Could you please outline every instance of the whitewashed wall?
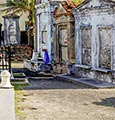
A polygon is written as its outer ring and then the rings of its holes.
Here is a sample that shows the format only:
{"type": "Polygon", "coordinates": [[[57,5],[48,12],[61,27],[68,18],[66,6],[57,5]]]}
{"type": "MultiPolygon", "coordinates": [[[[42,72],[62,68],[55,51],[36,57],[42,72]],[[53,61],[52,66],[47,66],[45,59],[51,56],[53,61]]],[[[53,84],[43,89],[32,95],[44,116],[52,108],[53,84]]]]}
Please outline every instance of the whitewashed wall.
{"type": "MultiPolygon", "coordinates": [[[[115,63],[115,8],[115,3],[113,2],[106,2],[103,0],[100,2],[97,0],[92,0],[92,1],[80,7],[75,9],[74,11],[75,21],[75,33],[76,39],[75,37],[76,45],[75,43],[76,49],[76,66],[78,70],[79,71],[75,74],[79,74],[80,76],[87,77],[96,78],[102,80],[110,81],[114,81],[114,77],[115,63]],[[83,64],[83,56],[82,44],[83,36],[82,29],[85,28],[90,28],[91,30],[90,39],[91,37],[91,64],[85,65],[87,64],[83,64]],[[101,48],[101,39],[107,40],[109,40],[104,42],[108,43],[108,46],[106,47],[110,46],[110,68],[102,67],[102,64],[100,67],[100,55],[102,60],[104,56],[105,55],[101,56],[100,51],[103,49],[108,49],[106,48],[101,48]],[[102,33],[103,32],[99,32],[103,29],[104,29],[103,36],[102,33]],[[110,32],[111,30],[111,34],[110,32]]],[[[87,39],[89,39],[88,37],[87,39]]]]}
{"type": "Polygon", "coordinates": [[[53,35],[54,37],[53,22],[53,14],[52,14],[57,4],[57,2],[53,1],[55,2],[49,1],[51,2],[46,1],[42,3],[35,6],[36,12],[36,32],[37,30],[36,34],[37,33],[36,37],[37,39],[35,47],[37,50],[37,51],[41,52],[41,53],[43,57],[44,51],[43,53],[42,49],[46,48],[48,51],[50,58],[51,63],[53,60],[53,55],[54,51],[53,46],[54,48],[53,43],[54,39],[53,35]],[[43,36],[43,32],[45,33],[43,36]]]}

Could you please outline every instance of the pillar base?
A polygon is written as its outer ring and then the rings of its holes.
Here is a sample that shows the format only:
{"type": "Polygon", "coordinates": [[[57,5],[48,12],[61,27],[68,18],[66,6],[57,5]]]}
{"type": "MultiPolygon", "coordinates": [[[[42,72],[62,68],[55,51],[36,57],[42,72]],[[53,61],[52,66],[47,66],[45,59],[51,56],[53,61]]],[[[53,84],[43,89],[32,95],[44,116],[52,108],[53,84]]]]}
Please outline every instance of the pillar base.
{"type": "Polygon", "coordinates": [[[24,60],[24,68],[26,68],[31,71],[35,71],[33,72],[38,71],[39,71],[39,67],[41,63],[42,65],[44,62],[42,57],[39,52],[33,50],[33,52],[32,59],[30,60],[26,60],[28,59],[24,60]]]}
{"type": "Polygon", "coordinates": [[[38,59],[38,52],[33,50],[32,58],[31,61],[37,61],[38,59]]]}

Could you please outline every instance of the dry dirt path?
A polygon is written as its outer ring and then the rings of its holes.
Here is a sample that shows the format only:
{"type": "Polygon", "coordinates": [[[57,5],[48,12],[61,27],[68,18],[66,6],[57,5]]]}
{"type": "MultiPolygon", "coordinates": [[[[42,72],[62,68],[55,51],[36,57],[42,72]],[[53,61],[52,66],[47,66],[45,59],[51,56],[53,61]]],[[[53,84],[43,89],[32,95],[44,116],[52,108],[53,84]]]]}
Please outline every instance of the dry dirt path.
{"type": "Polygon", "coordinates": [[[115,120],[115,89],[86,89],[88,88],[82,85],[76,84],[75,84],[64,81],[54,80],[55,79],[49,80],[40,80],[34,79],[30,81],[31,85],[32,86],[28,87],[24,90],[23,89],[23,93],[20,97],[19,95],[20,99],[18,102],[19,107],[20,111],[20,115],[18,116],[17,116],[16,120],[115,120]]]}

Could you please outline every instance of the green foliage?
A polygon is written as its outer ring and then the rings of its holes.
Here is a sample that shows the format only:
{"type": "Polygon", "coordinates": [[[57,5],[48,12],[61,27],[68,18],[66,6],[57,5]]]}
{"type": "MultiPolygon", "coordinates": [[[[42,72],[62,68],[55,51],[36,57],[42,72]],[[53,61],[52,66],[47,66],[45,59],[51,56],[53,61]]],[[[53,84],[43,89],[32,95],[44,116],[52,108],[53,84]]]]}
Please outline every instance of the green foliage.
{"type": "Polygon", "coordinates": [[[20,91],[24,88],[22,87],[30,86],[27,84],[15,84],[13,85],[16,92],[17,90],[20,91]]]}
{"type": "Polygon", "coordinates": [[[74,2],[79,4],[80,3],[84,1],[85,0],[73,0],[74,2]]]}
{"type": "Polygon", "coordinates": [[[85,0],[69,0],[70,2],[76,5],[78,5],[84,1],[85,0]]]}

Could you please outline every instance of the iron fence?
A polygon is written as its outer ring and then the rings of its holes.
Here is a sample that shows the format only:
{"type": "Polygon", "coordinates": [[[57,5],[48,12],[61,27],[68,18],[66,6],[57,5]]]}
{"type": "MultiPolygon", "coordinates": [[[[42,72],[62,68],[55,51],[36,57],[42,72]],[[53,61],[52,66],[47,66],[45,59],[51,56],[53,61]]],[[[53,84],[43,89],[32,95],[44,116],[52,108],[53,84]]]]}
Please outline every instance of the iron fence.
{"type": "Polygon", "coordinates": [[[10,72],[11,72],[11,50],[10,46],[0,46],[0,71],[7,70],[10,72]]]}

